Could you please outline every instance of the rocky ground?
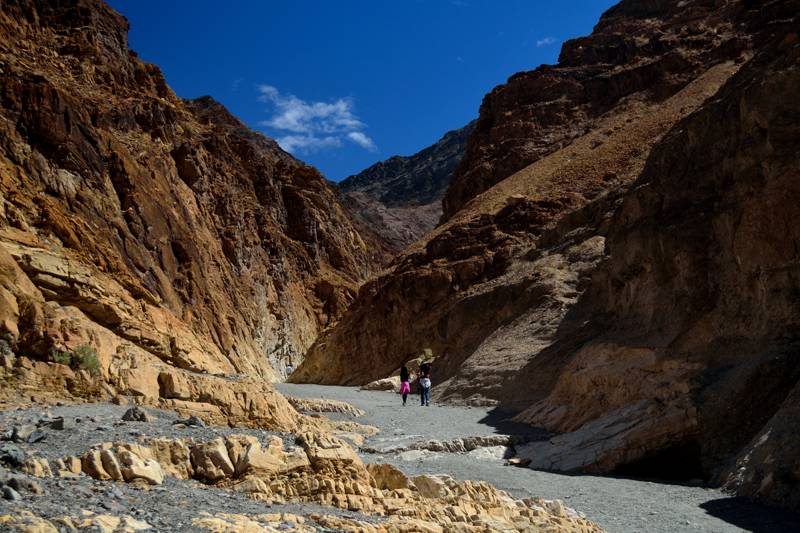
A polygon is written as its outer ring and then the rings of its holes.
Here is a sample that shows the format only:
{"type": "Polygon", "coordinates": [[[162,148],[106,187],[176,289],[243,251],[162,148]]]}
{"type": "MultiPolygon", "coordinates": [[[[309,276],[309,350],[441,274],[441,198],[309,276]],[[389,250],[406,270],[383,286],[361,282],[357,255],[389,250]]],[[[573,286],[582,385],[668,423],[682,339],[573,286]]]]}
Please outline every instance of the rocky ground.
{"type": "MultiPolygon", "coordinates": [[[[712,532],[771,531],[780,532],[800,530],[800,517],[731,497],[720,490],[699,485],[679,484],[649,480],[587,475],[565,475],[505,466],[505,458],[511,453],[501,447],[486,447],[463,453],[453,453],[424,450],[409,450],[396,453],[364,454],[365,461],[392,463],[409,475],[425,472],[449,474],[458,479],[482,479],[520,498],[533,496],[563,499],[566,504],[582,512],[610,532],[712,532]]],[[[410,396],[407,407],[402,407],[399,397],[393,393],[365,391],[347,387],[281,384],[278,389],[289,396],[323,398],[347,402],[367,412],[358,422],[378,426],[382,432],[366,439],[363,447],[387,451],[397,447],[406,448],[432,439],[444,443],[465,437],[515,433],[527,439],[538,437],[535,433],[520,432],[526,426],[510,423],[487,407],[419,406],[415,396],[410,396]]]]}
{"type": "MultiPolygon", "coordinates": [[[[449,476],[407,476],[384,461],[376,461],[382,454],[372,454],[366,465],[340,437],[364,444],[364,436],[374,434],[352,419],[365,417],[364,411],[334,399],[308,400],[302,387],[290,402],[311,416],[339,418],[336,427],[353,429],[354,433],[292,433],[212,426],[198,417],[185,418],[170,410],[112,403],[6,405],[0,415],[0,531],[46,532],[75,531],[123,532],[145,530],[168,531],[300,531],[356,531],[373,533],[527,531],[564,531],[592,533],[602,530],[560,502],[535,499],[517,500],[483,482],[460,481],[449,476]]],[[[377,445],[384,441],[377,438],[370,444],[377,445]]]]}
{"type": "MultiPolygon", "coordinates": [[[[148,524],[158,531],[181,531],[193,529],[193,522],[203,510],[223,510],[227,513],[250,515],[268,513],[299,515],[323,511],[327,514],[357,516],[362,520],[370,518],[332,508],[309,504],[269,504],[252,500],[243,494],[193,481],[187,481],[166,477],[162,485],[145,490],[122,483],[96,480],[88,476],[36,478],[31,490],[19,490],[20,500],[0,499],[0,515],[18,515],[23,509],[48,519],[57,519],[67,516],[97,521],[92,525],[99,528],[104,521],[103,516],[126,516],[148,524]]],[[[81,455],[94,444],[105,442],[133,441],[149,437],[189,438],[199,442],[208,441],[220,436],[239,434],[253,435],[262,440],[272,435],[283,436],[287,441],[293,441],[292,435],[255,430],[176,424],[182,418],[173,412],[156,409],[143,409],[150,417],[150,421],[123,421],[122,417],[130,407],[104,403],[93,403],[41,408],[20,408],[0,412],[0,427],[10,429],[36,425],[42,421],[60,418],[68,421],[64,430],[57,430],[44,425],[39,427],[45,439],[34,443],[13,443],[28,456],[45,457],[51,462],[68,455],[81,455]]],[[[12,442],[0,442],[0,450],[12,442]]],[[[15,476],[7,471],[0,476],[15,476]]],[[[287,526],[293,522],[279,521],[287,526]]]]}

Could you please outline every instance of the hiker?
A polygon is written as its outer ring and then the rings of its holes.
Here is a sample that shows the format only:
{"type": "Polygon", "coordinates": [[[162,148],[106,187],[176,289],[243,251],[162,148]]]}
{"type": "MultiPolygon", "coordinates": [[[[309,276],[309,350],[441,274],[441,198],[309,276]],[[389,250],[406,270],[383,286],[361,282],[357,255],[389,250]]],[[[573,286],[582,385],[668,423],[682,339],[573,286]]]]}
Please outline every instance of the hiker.
{"type": "Polygon", "coordinates": [[[420,367],[420,373],[418,383],[420,393],[421,403],[422,406],[430,406],[431,371],[430,363],[423,363],[420,367]]]}
{"type": "Polygon", "coordinates": [[[402,364],[400,371],[400,379],[401,383],[400,388],[400,393],[402,396],[402,402],[405,407],[407,399],[410,390],[410,382],[409,384],[410,375],[409,371],[405,364],[402,364]]]}

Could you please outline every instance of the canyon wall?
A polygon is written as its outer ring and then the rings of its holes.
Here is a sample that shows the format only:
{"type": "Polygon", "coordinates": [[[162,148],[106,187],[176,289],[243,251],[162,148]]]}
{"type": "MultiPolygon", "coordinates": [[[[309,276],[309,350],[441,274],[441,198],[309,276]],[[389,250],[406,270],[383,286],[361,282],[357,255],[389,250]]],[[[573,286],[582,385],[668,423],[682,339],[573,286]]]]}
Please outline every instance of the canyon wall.
{"type": "Polygon", "coordinates": [[[798,235],[794,228],[799,178],[796,91],[798,2],[623,2],[606,13],[591,36],[565,43],[559,65],[516,76],[486,97],[476,129],[444,201],[446,222],[394,260],[389,271],[367,283],[341,321],[317,340],[292,380],[358,384],[384,377],[429,346],[434,352],[434,396],[440,400],[497,405],[499,412],[517,412],[517,420],[551,431],[552,438],[517,448],[534,468],[707,479],[766,502],[797,510],[797,454],[789,429],[796,411],[797,343],[798,235]]]}
{"type": "Polygon", "coordinates": [[[98,0],[47,1],[9,0],[0,13],[0,337],[5,351],[40,360],[87,343],[98,351],[102,374],[119,392],[157,397],[164,384],[158,382],[157,365],[196,374],[246,374],[254,378],[275,379],[291,359],[295,364],[323,327],[336,320],[353,298],[359,285],[382,262],[368,236],[359,234],[325,179],[315,170],[282,151],[274,141],[252,131],[209,97],[183,101],[172,92],[158,68],[139,60],[127,45],[128,21],[98,0]]]}
{"type": "Polygon", "coordinates": [[[597,119],[632,100],[659,102],[675,93],[711,65],[737,56],[749,46],[751,18],[741,1],[723,0],[681,2],[666,0],[650,1],[624,0],[603,14],[591,35],[567,41],[563,44],[558,65],[543,65],[532,71],[518,73],[486,95],[481,105],[475,131],[468,142],[465,154],[443,199],[444,219],[449,219],[475,196],[539,159],[564,147],[597,127],[597,119]]]}

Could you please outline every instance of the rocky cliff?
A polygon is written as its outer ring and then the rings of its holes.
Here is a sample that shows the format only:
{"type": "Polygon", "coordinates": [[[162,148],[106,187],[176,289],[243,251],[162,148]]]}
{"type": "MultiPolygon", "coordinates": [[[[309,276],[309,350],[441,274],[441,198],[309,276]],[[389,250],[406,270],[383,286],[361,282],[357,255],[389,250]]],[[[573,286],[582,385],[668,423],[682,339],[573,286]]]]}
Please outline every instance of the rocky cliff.
{"type": "Polygon", "coordinates": [[[464,127],[448,132],[436,143],[411,156],[395,156],[371,166],[363,171],[340,182],[341,200],[358,219],[382,238],[393,252],[397,253],[435,227],[441,216],[441,205],[442,197],[464,152],[467,139],[474,129],[474,121],[464,127]]]}
{"type": "Polygon", "coordinates": [[[444,219],[450,218],[472,198],[519,170],[596,129],[604,116],[633,101],[660,102],[674,94],[711,65],[737,56],[747,47],[750,34],[747,16],[743,17],[742,2],[730,0],[692,1],[688,2],[624,0],[604,13],[591,35],[565,42],[557,65],[543,65],[533,71],[518,73],[486,95],[481,105],[475,131],[469,140],[465,154],[444,197],[444,219]]]}
{"type": "Polygon", "coordinates": [[[517,76],[487,96],[466,154],[444,201],[447,222],[395,260],[390,271],[365,285],[343,319],[316,342],[294,380],[354,383],[383,377],[428,346],[436,353],[434,392],[439,400],[497,403],[500,410],[518,412],[517,420],[549,430],[553,437],[518,449],[536,468],[723,480],[743,494],[797,510],[797,454],[789,429],[796,420],[797,342],[798,236],[794,230],[798,176],[796,79],[798,2],[666,2],[624,2],[607,12],[590,37],[564,44],[560,65],[517,76]],[[584,107],[569,101],[574,88],[587,99],[584,107]],[[501,125],[498,116],[524,118],[501,125]],[[529,128],[541,137],[519,134],[529,128]],[[572,84],[578,74],[587,84],[572,84]]]}
{"type": "MultiPolygon", "coordinates": [[[[243,374],[262,379],[273,379],[289,358],[301,356],[322,328],[337,318],[378,260],[351,222],[324,178],[314,169],[287,155],[271,140],[250,130],[209,97],[186,101],[173,94],[157,67],[140,61],[127,45],[127,20],[103,4],[93,0],[54,2],[9,0],[0,13],[0,298],[0,340],[15,354],[44,360],[86,344],[98,352],[103,380],[118,392],[156,398],[167,389],[158,368],[179,370],[189,376],[208,374],[243,374]]],[[[176,399],[192,400],[202,390],[177,394],[176,399]]]]}

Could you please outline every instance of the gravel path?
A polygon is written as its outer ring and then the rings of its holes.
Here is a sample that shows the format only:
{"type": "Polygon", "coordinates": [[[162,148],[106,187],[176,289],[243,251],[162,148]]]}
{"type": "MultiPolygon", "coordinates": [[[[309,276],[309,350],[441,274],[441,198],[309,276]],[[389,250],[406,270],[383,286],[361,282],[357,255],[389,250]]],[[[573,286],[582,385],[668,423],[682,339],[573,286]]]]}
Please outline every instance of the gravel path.
{"type": "MultiPolygon", "coordinates": [[[[456,478],[485,480],[519,497],[537,496],[549,499],[560,499],[613,533],[642,532],[738,532],[742,531],[775,532],[800,531],[800,517],[733,498],[717,489],[640,480],[586,475],[564,475],[504,466],[500,450],[484,449],[464,454],[410,451],[399,454],[369,454],[364,457],[367,462],[388,462],[396,465],[408,474],[427,473],[446,473],[456,478]]],[[[368,412],[358,421],[380,427],[381,433],[367,440],[365,446],[383,449],[431,439],[448,440],[453,438],[518,432],[519,427],[503,424],[488,408],[439,406],[421,407],[416,396],[410,396],[408,405],[403,407],[398,396],[392,393],[363,391],[354,388],[311,385],[278,384],[279,391],[292,396],[344,400],[368,412]]]]}

